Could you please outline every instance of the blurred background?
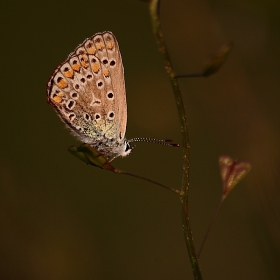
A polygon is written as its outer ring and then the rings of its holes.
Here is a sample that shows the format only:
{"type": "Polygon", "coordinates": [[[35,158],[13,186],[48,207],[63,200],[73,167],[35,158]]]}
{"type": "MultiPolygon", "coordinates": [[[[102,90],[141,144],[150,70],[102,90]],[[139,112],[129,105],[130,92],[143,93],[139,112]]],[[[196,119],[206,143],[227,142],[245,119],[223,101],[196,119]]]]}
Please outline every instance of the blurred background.
{"type": "MultiPolygon", "coordinates": [[[[109,30],[115,34],[120,45],[125,71],[128,108],[127,138],[139,137],[168,138],[181,143],[179,123],[172,91],[152,33],[147,4],[136,0],[70,1],[4,1],[0,3],[1,10],[2,96],[0,115],[2,125],[0,167],[0,279],[148,279],[193,279],[181,228],[180,201],[176,195],[159,187],[137,179],[119,175],[88,166],[68,153],[68,146],[79,143],[73,138],[52,109],[46,102],[46,84],[54,69],[86,38],[98,32],[109,30]]],[[[190,216],[195,245],[199,246],[221,195],[221,184],[218,166],[218,155],[225,154],[237,159],[250,161],[253,169],[226,199],[210,234],[201,257],[203,279],[279,279],[280,271],[279,157],[280,123],[279,97],[280,89],[279,69],[280,59],[280,1],[192,0],[163,0],[161,7],[162,26],[166,42],[177,73],[184,74],[199,72],[209,58],[224,42],[233,41],[235,46],[226,63],[217,74],[208,78],[181,79],[180,83],[186,106],[191,144],[190,195],[190,216]]],[[[182,169],[182,150],[146,143],[138,143],[130,157],[115,159],[113,166],[148,177],[175,188],[180,188],[182,169]]]]}

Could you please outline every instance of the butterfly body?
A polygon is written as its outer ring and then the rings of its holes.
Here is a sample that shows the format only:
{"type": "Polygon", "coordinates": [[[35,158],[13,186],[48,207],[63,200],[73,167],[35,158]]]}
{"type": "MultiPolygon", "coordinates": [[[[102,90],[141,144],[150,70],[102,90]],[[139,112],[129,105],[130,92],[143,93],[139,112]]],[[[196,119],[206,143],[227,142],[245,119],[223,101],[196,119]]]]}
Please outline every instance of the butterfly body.
{"type": "Polygon", "coordinates": [[[123,66],[120,52],[116,38],[111,32],[98,33],[87,39],[72,52],[65,61],[58,66],[52,75],[47,85],[47,102],[52,105],[61,119],[66,125],[82,142],[87,143],[108,158],[128,155],[132,149],[125,137],[127,118],[127,109],[123,66]]]}

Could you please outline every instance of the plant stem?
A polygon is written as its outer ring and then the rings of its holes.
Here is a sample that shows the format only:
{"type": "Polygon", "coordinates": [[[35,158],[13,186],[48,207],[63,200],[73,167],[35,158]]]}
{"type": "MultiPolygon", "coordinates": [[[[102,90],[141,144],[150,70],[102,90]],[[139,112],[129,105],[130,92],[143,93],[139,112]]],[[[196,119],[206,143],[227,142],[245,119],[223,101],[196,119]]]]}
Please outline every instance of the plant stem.
{"type": "Polygon", "coordinates": [[[213,217],[212,218],[209,225],[206,233],[205,234],[199,249],[197,254],[197,258],[199,259],[201,255],[201,253],[202,251],[207,238],[208,238],[209,234],[216,219],[221,207],[224,200],[222,197],[221,200],[220,200],[213,217]]]}
{"type": "Polygon", "coordinates": [[[150,13],[152,21],[152,26],[154,34],[155,34],[159,50],[163,56],[166,71],[169,77],[176,103],[180,122],[181,134],[182,138],[183,158],[183,169],[182,184],[180,196],[181,202],[182,227],[189,256],[193,272],[194,279],[202,279],[202,277],[193,242],[192,232],[190,226],[188,206],[189,173],[189,152],[190,146],[189,141],[187,119],[184,105],[183,100],[177,79],[174,72],[170,57],[167,50],[164,40],[160,25],[159,12],[160,0],[150,0],[150,13]]]}
{"type": "Polygon", "coordinates": [[[130,176],[147,181],[153,184],[155,184],[161,187],[171,191],[177,194],[180,194],[180,191],[170,187],[157,182],[153,180],[136,174],[124,171],[119,169],[115,169],[113,172],[126,175],[130,176]]]}

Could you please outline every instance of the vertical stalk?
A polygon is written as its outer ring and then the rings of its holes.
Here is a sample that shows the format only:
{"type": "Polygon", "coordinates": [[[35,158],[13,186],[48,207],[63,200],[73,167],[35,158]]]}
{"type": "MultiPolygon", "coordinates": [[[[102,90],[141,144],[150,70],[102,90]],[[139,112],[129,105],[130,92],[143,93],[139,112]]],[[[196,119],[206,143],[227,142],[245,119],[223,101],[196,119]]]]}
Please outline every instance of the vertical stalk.
{"type": "Polygon", "coordinates": [[[171,84],[175,99],[179,117],[182,141],[183,155],[183,168],[182,183],[180,195],[181,204],[182,226],[186,244],[192,268],[194,277],[194,279],[202,279],[201,273],[193,242],[192,232],[191,230],[189,217],[188,202],[189,176],[189,151],[190,147],[189,140],[187,119],[185,109],[181,92],[179,87],[178,80],[175,76],[175,73],[164,40],[163,35],[160,24],[159,16],[159,12],[160,0],[150,0],[150,13],[152,21],[152,26],[154,34],[155,34],[159,50],[163,56],[164,63],[166,72],[167,72],[171,84]]]}

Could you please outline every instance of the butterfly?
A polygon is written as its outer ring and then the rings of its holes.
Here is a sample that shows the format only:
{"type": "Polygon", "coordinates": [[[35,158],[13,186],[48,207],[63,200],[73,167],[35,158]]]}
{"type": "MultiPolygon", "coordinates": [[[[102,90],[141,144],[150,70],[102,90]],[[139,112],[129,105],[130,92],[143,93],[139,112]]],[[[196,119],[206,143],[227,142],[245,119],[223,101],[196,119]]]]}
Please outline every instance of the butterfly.
{"type": "Polygon", "coordinates": [[[126,140],[125,136],[127,120],[127,109],[124,72],[119,46],[115,36],[111,32],[107,31],[106,32],[98,33],[87,39],[81,44],[69,55],[67,59],[56,68],[49,80],[47,86],[47,101],[55,110],[61,119],[71,131],[81,141],[88,144],[95,149],[102,155],[111,160],[119,156],[127,156],[133,149],[129,142],[143,141],[175,146],[179,146],[176,144],[170,144],[170,140],[158,140],[146,138],[134,138],[130,140],[126,140]]]}

